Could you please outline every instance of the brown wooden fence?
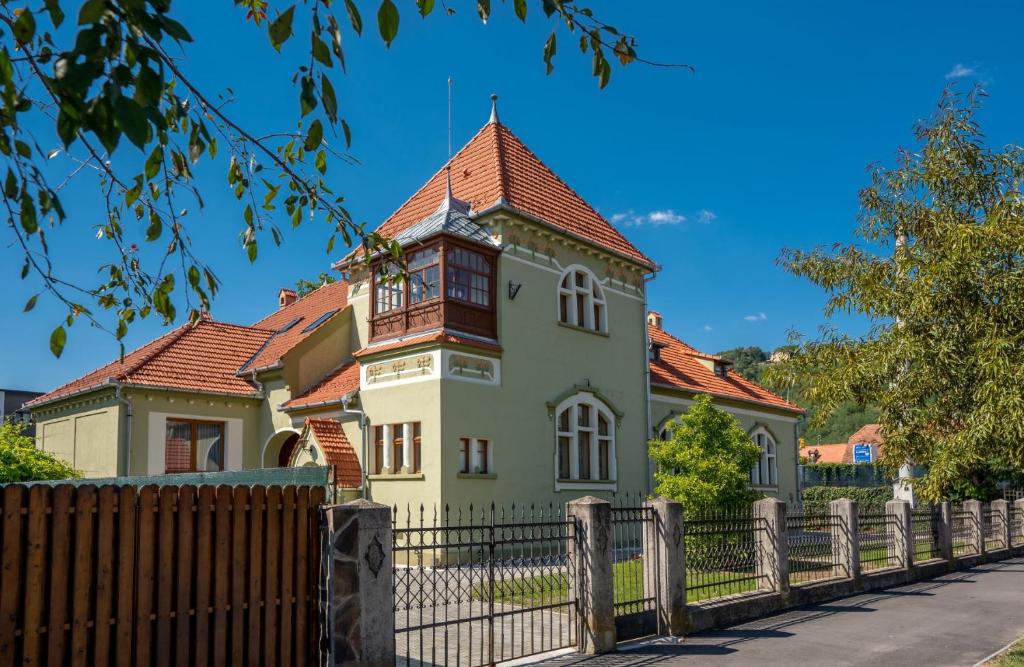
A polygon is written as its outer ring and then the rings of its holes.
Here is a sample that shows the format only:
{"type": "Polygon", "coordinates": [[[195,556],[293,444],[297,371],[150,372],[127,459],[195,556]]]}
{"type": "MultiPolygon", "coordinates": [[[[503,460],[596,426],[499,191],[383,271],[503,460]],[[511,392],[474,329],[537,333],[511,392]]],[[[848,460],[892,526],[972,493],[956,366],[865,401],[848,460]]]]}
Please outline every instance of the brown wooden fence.
{"type": "Polygon", "coordinates": [[[0,665],[226,665],[315,665],[318,638],[317,581],[319,570],[318,506],[325,498],[321,487],[239,486],[81,486],[11,485],[2,489],[2,526],[0,530],[0,665]]]}

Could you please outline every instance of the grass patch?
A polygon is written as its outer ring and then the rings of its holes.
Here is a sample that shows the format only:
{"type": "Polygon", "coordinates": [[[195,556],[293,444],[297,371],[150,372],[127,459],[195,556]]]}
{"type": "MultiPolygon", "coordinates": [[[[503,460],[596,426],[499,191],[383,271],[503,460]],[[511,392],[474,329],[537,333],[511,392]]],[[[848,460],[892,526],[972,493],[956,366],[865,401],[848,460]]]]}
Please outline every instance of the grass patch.
{"type": "Polygon", "coordinates": [[[985,667],[1024,667],[1024,640],[1020,640],[1008,650],[985,663],[985,667]]]}

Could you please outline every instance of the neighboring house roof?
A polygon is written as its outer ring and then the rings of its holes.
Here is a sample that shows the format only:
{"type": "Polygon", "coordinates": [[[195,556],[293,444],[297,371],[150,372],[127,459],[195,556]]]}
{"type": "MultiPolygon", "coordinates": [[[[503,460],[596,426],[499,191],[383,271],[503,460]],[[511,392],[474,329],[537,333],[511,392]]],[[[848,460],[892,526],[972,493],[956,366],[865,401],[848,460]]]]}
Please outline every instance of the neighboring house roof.
{"type": "Polygon", "coordinates": [[[295,410],[336,403],[343,397],[359,389],[360,383],[360,369],[358,361],[350,360],[329,374],[316,385],[304,393],[284,403],[282,407],[286,410],[295,410]]]}
{"type": "Polygon", "coordinates": [[[848,444],[859,444],[863,443],[880,445],[884,443],[881,424],[873,423],[864,426],[848,438],[848,444]]]}
{"type": "Polygon", "coordinates": [[[705,393],[713,396],[750,402],[797,413],[804,413],[803,409],[731,370],[726,370],[724,376],[719,376],[700,362],[698,358],[715,359],[714,355],[706,355],[654,325],[648,325],[650,341],[661,348],[658,360],[649,362],[652,386],[660,386],[699,393],[705,393]]]}
{"type": "MultiPolygon", "coordinates": [[[[554,228],[651,268],[655,265],[548,167],[507,128],[492,117],[492,121],[486,124],[449,162],[454,196],[470,204],[474,212],[479,213],[500,205],[534,218],[554,228]]],[[[445,196],[448,169],[442,168],[377,228],[377,232],[388,238],[396,238],[404,231],[431,215],[445,196]]]]}
{"type": "Polygon", "coordinates": [[[502,351],[502,347],[496,343],[487,342],[441,330],[433,332],[376,345],[368,346],[357,351],[352,355],[358,358],[382,352],[396,350],[427,343],[452,343],[489,351],[502,351]]]}
{"type": "Polygon", "coordinates": [[[241,375],[277,366],[283,356],[321,326],[344,310],[347,305],[348,284],[345,280],[324,285],[287,306],[281,308],[254,324],[254,327],[271,330],[274,334],[261,349],[237,369],[237,373],[241,375]]]}
{"type": "Polygon", "coordinates": [[[111,383],[231,395],[254,395],[258,392],[250,383],[236,375],[237,369],[258,350],[273,334],[269,330],[217,322],[205,316],[196,322],[183,325],[114,361],[27,403],[26,407],[31,408],[111,383]]]}
{"type": "Polygon", "coordinates": [[[817,450],[820,456],[814,463],[843,463],[850,464],[854,463],[854,446],[858,444],[872,444],[877,446],[878,457],[884,456],[884,440],[881,434],[881,424],[874,423],[865,425],[849,437],[847,443],[805,445],[804,453],[809,456],[812,451],[817,450]]]}
{"type": "Polygon", "coordinates": [[[327,463],[334,466],[335,483],[342,488],[359,488],[362,483],[362,472],[357,456],[339,422],[333,419],[321,419],[307,418],[305,424],[320,448],[324,453],[327,463]]]}

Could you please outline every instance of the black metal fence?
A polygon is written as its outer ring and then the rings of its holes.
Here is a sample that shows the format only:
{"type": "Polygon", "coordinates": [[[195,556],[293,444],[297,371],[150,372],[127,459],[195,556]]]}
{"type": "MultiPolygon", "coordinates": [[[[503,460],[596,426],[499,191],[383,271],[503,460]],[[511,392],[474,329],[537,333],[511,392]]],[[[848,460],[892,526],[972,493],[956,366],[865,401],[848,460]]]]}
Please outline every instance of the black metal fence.
{"type": "Polygon", "coordinates": [[[754,517],[750,510],[738,511],[703,511],[685,517],[684,539],[687,595],[688,602],[696,602],[756,591],[767,586],[767,576],[759,570],[759,535],[768,530],[765,518],[754,517]]]}
{"type": "Polygon", "coordinates": [[[1002,513],[994,510],[989,503],[983,507],[982,514],[982,524],[985,547],[986,551],[993,551],[1007,548],[1005,537],[1006,526],[1004,517],[1002,513]]]}
{"type": "Polygon", "coordinates": [[[613,602],[616,617],[655,611],[656,601],[658,566],[656,550],[651,550],[651,557],[646,557],[644,547],[647,536],[655,524],[654,508],[643,506],[643,497],[626,495],[617,499],[612,508],[613,554],[613,602]]]}
{"type": "Polygon", "coordinates": [[[902,559],[897,552],[896,537],[899,526],[894,515],[883,512],[860,512],[858,516],[859,547],[860,565],[861,572],[869,572],[903,565],[902,559]]]}
{"type": "Polygon", "coordinates": [[[554,507],[513,507],[507,512],[493,506],[482,509],[451,509],[411,512],[394,510],[393,527],[395,643],[399,665],[454,665],[476,667],[575,645],[578,637],[577,576],[574,560],[575,522],[554,507]]]}
{"type": "Polygon", "coordinates": [[[951,524],[953,557],[959,557],[977,554],[977,550],[974,540],[974,535],[981,529],[976,524],[976,519],[974,515],[960,506],[956,505],[952,507],[951,524]]]}
{"type": "Polygon", "coordinates": [[[942,557],[940,542],[941,509],[937,506],[926,505],[912,510],[911,515],[913,542],[913,562],[922,562],[942,557]]]}
{"type": "Polygon", "coordinates": [[[791,585],[795,585],[839,577],[849,576],[839,551],[842,535],[842,531],[846,529],[840,516],[828,513],[819,514],[794,514],[786,516],[786,535],[789,552],[789,577],[791,585]]]}
{"type": "Polygon", "coordinates": [[[1014,503],[1009,506],[1010,526],[1010,538],[1011,546],[1017,546],[1024,545],[1024,512],[1014,503]]]}

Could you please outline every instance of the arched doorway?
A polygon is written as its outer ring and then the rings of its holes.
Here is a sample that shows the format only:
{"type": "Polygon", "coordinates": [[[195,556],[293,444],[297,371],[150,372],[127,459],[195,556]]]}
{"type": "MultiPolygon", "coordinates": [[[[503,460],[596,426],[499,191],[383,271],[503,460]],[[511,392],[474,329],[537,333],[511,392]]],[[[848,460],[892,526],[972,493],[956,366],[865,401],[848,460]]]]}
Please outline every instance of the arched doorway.
{"type": "Polygon", "coordinates": [[[289,428],[284,428],[270,437],[264,446],[260,463],[262,468],[287,467],[301,435],[299,431],[289,428]]]}
{"type": "Polygon", "coordinates": [[[299,434],[293,433],[282,443],[277,463],[278,467],[286,467],[288,466],[295,448],[299,439],[299,434]]]}

